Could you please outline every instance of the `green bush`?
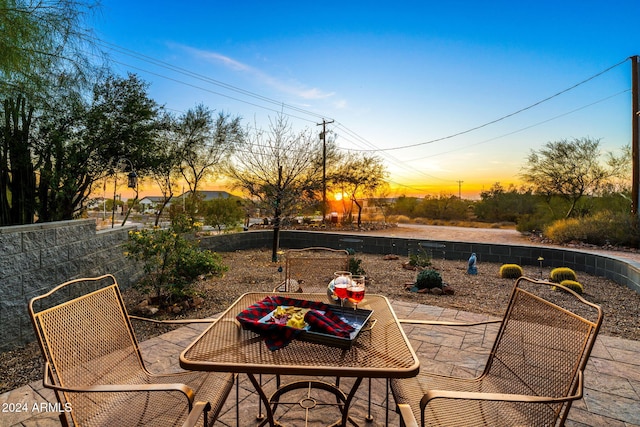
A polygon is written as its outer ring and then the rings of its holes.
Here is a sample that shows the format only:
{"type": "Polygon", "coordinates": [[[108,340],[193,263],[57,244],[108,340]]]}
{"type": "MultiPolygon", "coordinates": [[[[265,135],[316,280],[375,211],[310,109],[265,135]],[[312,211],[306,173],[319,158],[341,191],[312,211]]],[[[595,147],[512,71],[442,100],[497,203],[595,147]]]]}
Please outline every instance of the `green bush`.
{"type": "MultiPolygon", "coordinates": [[[[574,280],[564,280],[559,284],[566,287],[570,289],[579,294],[581,294],[584,292],[584,288],[582,284],[574,280]]],[[[563,289],[556,286],[553,286],[552,290],[558,291],[556,290],[561,290],[563,289]]]]}
{"type": "Polygon", "coordinates": [[[500,267],[499,274],[501,278],[516,279],[523,276],[523,271],[522,267],[516,264],[505,264],[500,267]]]}
{"type": "Polygon", "coordinates": [[[417,276],[415,286],[419,289],[442,287],[443,280],[439,272],[435,270],[431,269],[426,269],[419,272],[417,276]]]}
{"type": "Polygon", "coordinates": [[[354,275],[365,275],[365,271],[361,265],[362,261],[363,260],[358,258],[352,257],[349,258],[349,262],[348,271],[349,271],[354,275]]]}
{"type": "MultiPolygon", "coordinates": [[[[187,239],[184,234],[177,232],[173,227],[169,229],[148,229],[130,232],[128,241],[126,245],[126,257],[142,262],[145,275],[134,287],[144,293],[149,294],[153,292],[158,299],[165,299],[168,304],[192,295],[194,280],[201,275],[222,273],[228,268],[222,264],[220,255],[207,250],[200,250],[198,241],[194,239],[187,239]]],[[[185,229],[185,224],[181,222],[175,227],[181,230],[185,229]]]]}
{"type": "Polygon", "coordinates": [[[575,271],[567,267],[559,267],[553,269],[550,273],[550,280],[556,283],[560,283],[563,281],[568,280],[577,281],[577,277],[575,271]]]}

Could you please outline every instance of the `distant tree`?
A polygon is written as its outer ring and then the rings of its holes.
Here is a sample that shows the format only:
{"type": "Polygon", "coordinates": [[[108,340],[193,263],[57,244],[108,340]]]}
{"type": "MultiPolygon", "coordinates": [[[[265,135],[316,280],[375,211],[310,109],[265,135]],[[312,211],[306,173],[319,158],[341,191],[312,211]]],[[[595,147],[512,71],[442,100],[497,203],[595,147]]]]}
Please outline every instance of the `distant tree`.
{"type": "Polygon", "coordinates": [[[340,164],[336,171],[332,174],[331,178],[332,184],[344,194],[348,196],[350,201],[358,207],[357,221],[358,227],[361,226],[362,203],[358,200],[368,195],[374,194],[375,190],[385,183],[387,172],[383,163],[378,157],[365,154],[361,155],[353,155],[345,158],[344,162],[340,164]]]}
{"type": "Polygon", "coordinates": [[[204,223],[218,228],[218,232],[221,232],[222,227],[230,228],[239,224],[244,218],[245,212],[240,199],[233,197],[226,198],[218,198],[203,202],[202,213],[204,217],[204,223]]]}
{"type": "Polygon", "coordinates": [[[225,164],[237,148],[241,146],[244,140],[244,133],[240,125],[240,117],[233,118],[221,112],[214,118],[214,112],[205,106],[201,104],[189,110],[178,119],[176,130],[178,139],[180,143],[180,150],[182,162],[181,173],[189,188],[190,194],[196,196],[203,182],[221,172],[225,164]]]}
{"type": "Polygon", "coordinates": [[[462,200],[455,195],[443,193],[438,196],[425,196],[416,208],[414,212],[416,216],[433,219],[446,220],[464,220],[468,219],[468,209],[470,202],[462,200]]]}
{"type": "Polygon", "coordinates": [[[415,217],[415,212],[421,200],[416,197],[410,197],[403,195],[398,197],[392,207],[391,213],[395,215],[402,215],[410,217],[415,217]]]}
{"type": "Polygon", "coordinates": [[[272,259],[277,260],[280,220],[283,215],[290,215],[303,207],[307,203],[314,201],[313,196],[319,184],[317,165],[321,150],[319,141],[307,130],[295,133],[285,117],[279,114],[276,119],[271,121],[268,131],[258,130],[248,136],[248,149],[236,157],[228,169],[228,174],[234,187],[242,190],[261,206],[271,212],[274,218],[274,233],[272,259]]]}
{"type": "Polygon", "coordinates": [[[162,200],[156,205],[155,216],[155,226],[158,226],[160,218],[166,208],[174,197],[175,192],[178,188],[178,183],[181,177],[180,168],[182,161],[179,142],[174,131],[175,119],[168,114],[164,114],[160,119],[159,131],[156,136],[154,152],[152,156],[152,166],[149,170],[148,175],[158,188],[162,196],[162,200]]]}
{"type": "Polygon", "coordinates": [[[537,151],[531,151],[521,174],[522,179],[533,187],[535,193],[543,196],[549,201],[555,196],[559,196],[568,202],[568,207],[564,216],[566,219],[573,215],[578,201],[586,195],[593,194],[613,176],[615,172],[603,164],[599,147],[600,141],[588,138],[579,138],[571,140],[563,140],[545,143],[545,147],[537,151]]]}
{"type": "Polygon", "coordinates": [[[492,222],[512,222],[517,223],[520,217],[524,215],[533,215],[536,211],[536,207],[540,201],[533,193],[532,189],[528,188],[523,188],[519,189],[512,185],[507,188],[503,187],[498,181],[489,190],[480,192],[481,200],[474,205],[474,211],[476,215],[481,221],[492,222]]]}

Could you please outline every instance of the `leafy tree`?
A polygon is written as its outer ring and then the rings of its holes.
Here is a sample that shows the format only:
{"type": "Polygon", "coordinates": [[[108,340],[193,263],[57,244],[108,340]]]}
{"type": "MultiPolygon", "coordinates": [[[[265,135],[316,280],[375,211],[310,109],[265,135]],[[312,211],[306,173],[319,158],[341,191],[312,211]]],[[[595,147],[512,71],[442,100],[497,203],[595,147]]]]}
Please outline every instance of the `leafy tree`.
{"type": "Polygon", "coordinates": [[[153,168],[155,159],[157,136],[160,126],[158,119],[160,109],[154,101],[147,96],[147,85],[132,73],[125,78],[110,76],[104,81],[95,85],[90,103],[83,102],[81,96],[77,94],[73,104],[63,105],[61,110],[49,112],[42,119],[48,125],[41,127],[40,142],[41,164],[45,166],[42,173],[48,178],[41,183],[41,195],[48,194],[47,208],[42,211],[50,213],[41,220],[73,219],[83,209],[83,205],[97,182],[111,175],[117,184],[119,174],[135,171],[140,177],[153,168]],[[47,165],[51,165],[51,174],[47,174],[47,165]]]}
{"type": "Polygon", "coordinates": [[[540,150],[531,152],[521,174],[522,179],[533,187],[535,193],[543,196],[549,201],[556,195],[567,201],[568,207],[564,216],[568,218],[573,215],[578,201],[586,195],[593,194],[613,176],[615,172],[603,165],[600,159],[601,155],[599,147],[600,141],[587,138],[572,139],[549,142],[540,150]]]}
{"type": "Polygon", "coordinates": [[[203,214],[205,224],[217,227],[220,233],[223,227],[230,228],[238,224],[243,220],[245,213],[240,199],[233,197],[227,198],[218,198],[207,201],[203,203],[203,214]]]}
{"type": "Polygon", "coordinates": [[[36,104],[45,104],[52,99],[48,90],[57,79],[69,74],[84,80],[95,72],[94,60],[95,45],[87,35],[91,33],[85,26],[85,20],[96,7],[97,2],[87,1],[63,0],[26,1],[21,0],[0,0],[0,26],[2,33],[0,40],[0,93],[3,98],[16,97],[19,93],[36,104]]]}
{"type": "Polygon", "coordinates": [[[319,139],[314,138],[308,130],[294,133],[286,118],[280,115],[270,125],[268,131],[258,130],[248,137],[250,149],[241,153],[228,168],[228,174],[234,187],[242,190],[263,207],[273,213],[274,221],[274,233],[272,259],[277,260],[280,220],[282,216],[292,214],[314,199],[313,195],[321,181],[317,168],[318,158],[321,154],[319,139]]]}
{"type": "Polygon", "coordinates": [[[189,110],[179,118],[176,130],[180,143],[180,149],[182,161],[181,172],[188,185],[191,194],[195,196],[198,192],[203,182],[219,173],[231,155],[244,142],[244,133],[241,128],[239,117],[233,118],[223,113],[214,118],[213,111],[201,104],[189,110]]]}
{"type": "Polygon", "coordinates": [[[62,83],[67,87],[79,84],[95,71],[87,59],[92,46],[87,37],[87,31],[82,27],[85,15],[94,7],[92,3],[63,0],[55,1],[28,2],[17,0],[0,0],[0,28],[2,32],[0,39],[0,98],[2,106],[0,113],[3,119],[3,131],[0,136],[0,225],[31,223],[39,209],[36,204],[37,166],[36,149],[33,139],[33,132],[37,127],[38,115],[44,110],[53,110],[52,104],[57,101],[56,90],[62,83]]]}
{"type": "MultiPolygon", "coordinates": [[[[366,195],[373,194],[378,187],[384,184],[387,174],[384,164],[379,158],[371,155],[364,154],[346,157],[345,160],[331,176],[331,180],[334,186],[340,190],[343,194],[348,195],[351,202],[357,206],[358,209],[357,222],[359,228],[361,225],[361,216],[362,206],[359,200],[366,195]]],[[[349,215],[351,218],[351,209],[349,215]]]]}

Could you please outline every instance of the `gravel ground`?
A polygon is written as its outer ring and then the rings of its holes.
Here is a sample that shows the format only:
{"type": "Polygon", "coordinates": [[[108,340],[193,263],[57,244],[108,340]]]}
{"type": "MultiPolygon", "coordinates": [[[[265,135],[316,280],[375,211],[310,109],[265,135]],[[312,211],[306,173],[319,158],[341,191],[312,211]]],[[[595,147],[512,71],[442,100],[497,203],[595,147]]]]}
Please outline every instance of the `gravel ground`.
{"type": "MultiPolygon", "coordinates": [[[[358,254],[366,274],[372,280],[366,291],[385,295],[390,298],[497,316],[501,316],[508,300],[513,280],[498,278],[499,264],[478,263],[478,275],[473,276],[466,274],[466,261],[447,261],[434,258],[433,267],[439,270],[445,283],[454,289],[455,295],[443,295],[419,294],[406,291],[404,284],[415,280],[417,272],[404,269],[401,263],[408,261],[406,257],[395,260],[386,260],[380,255],[358,254]]],[[[285,275],[277,270],[283,263],[272,263],[270,249],[241,251],[221,254],[229,270],[223,277],[215,277],[197,283],[197,290],[204,297],[201,305],[181,313],[178,317],[200,318],[210,316],[223,310],[245,291],[270,291],[285,275]]],[[[584,285],[586,299],[601,305],[605,314],[605,319],[601,330],[602,334],[640,341],[640,294],[609,280],[578,273],[578,281],[584,285]]],[[[42,363],[37,345],[31,344],[24,348],[0,354],[0,393],[42,378],[42,363]]],[[[173,327],[149,325],[142,322],[135,322],[137,337],[142,341],[167,331],[173,327]]],[[[145,297],[130,289],[123,292],[129,310],[133,313],[136,307],[145,297]]],[[[524,267],[525,275],[532,277],[540,277],[540,269],[536,267],[524,267]]],[[[542,268],[542,277],[548,277],[550,268],[542,268]]]]}

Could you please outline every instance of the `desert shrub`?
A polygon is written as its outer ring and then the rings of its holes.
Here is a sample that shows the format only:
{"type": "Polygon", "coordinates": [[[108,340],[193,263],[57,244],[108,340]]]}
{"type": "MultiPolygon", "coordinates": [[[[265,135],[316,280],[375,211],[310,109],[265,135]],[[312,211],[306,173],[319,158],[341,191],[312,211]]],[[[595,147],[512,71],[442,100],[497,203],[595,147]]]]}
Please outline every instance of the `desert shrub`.
{"type": "Polygon", "coordinates": [[[417,276],[415,286],[419,289],[423,289],[427,288],[429,289],[437,287],[442,287],[443,282],[440,273],[435,270],[431,269],[426,269],[419,272],[417,276]]]}
{"type": "MultiPolygon", "coordinates": [[[[581,294],[584,292],[584,288],[582,284],[574,280],[564,280],[559,284],[566,287],[570,289],[579,294],[581,294]]],[[[556,290],[562,290],[562,288],[553,285],[552,290],[558,291],[556,290]]]]}
{"type": "Polygon", "coordinates": [[[222,262],[220,255],[207,250],[199,250],[199,240],[186,238],[185,234],[177,232],[175,228],[183,231],[186,225],[181,222],[168,229],[148,229],[130,232],[128,241],[126,245],[126,256],[131,259],[142,262],[145,276],[133,286],[144,293],[149,294],[153,292],[158,299],[164,298],[168,303],[183,299],[193,294],[193,283],[198,276],[209,274],[218,274],[227,270],[222,262]]]}
{"type": "Polygon", "coordinates": [[[634,216],[627,213],[623,213],[607,211],[601,211],[594,214],[585,216],[580,218],[574,218],[558,220],[545,227],[544,232],[545,236],[557,243],[565,243],[573,241],[577,241],[597,245],[604,245],[608,244],[637,247],[640,240],[637,220],[634,216]]]}
{"type": "Polygon", "coordinates": [[[428,251],[421,247],[420,247],[416,253],[411,253],[409,256],[409,265],[416,267],[429,267],[432,263],[432,256],[431,251],[428,251]]]}
{"type": "Polygon", "coordinates": [[[551,270],[550,275],[550,280],[556,283],[560,283],[565,280],[570,280],[577,281],[577,277],[575,271],[567,267],[558,267],[551,270]]]}
{"type": "Polygon", "coordinates": [[[499,274],[501,278],[516,279],[523,276],[523,271],[522,267],[516,264],[505,264],[500,267],[499,274]]]}
{"type": "Polygon", "coordinates": [[[411,218],[405,215],[393,215],[389,217],[390,222],[395,222],[401,224],[407,224],[411,223],[411,218]]]}

